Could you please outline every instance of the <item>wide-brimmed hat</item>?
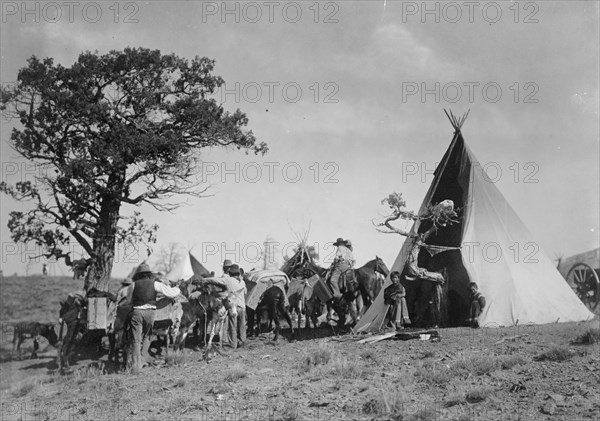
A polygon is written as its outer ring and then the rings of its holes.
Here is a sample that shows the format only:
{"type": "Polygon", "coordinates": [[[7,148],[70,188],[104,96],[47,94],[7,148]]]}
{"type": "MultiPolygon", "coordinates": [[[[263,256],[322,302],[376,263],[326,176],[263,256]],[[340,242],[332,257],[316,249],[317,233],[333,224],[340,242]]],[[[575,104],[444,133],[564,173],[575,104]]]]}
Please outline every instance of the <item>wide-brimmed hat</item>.
{"type": "Polygon", "coordinates": [[[152,273],[148,264],[143,263],[138,266],[138,267],[135,274],[133,276],[133,281],[143,278],[152,273]]]}
{"type": "Polygon", "coordinates": [[[125,286],[130,285],[132,284],[132,280],[128,278],[125,279],[121,281],[121,285],[125,286]]]}
{"type": "Polygon", "coordinates": [[[227,259],[225,259],[223,263],[223,267],[231,267],[233,264],[231,260],[227,259]]]}
{"type": "Polygon", "coordinates": [[[237,276],[241,274],[239,266],[236,264],[232,264],[230,267],[229,271],[229,275],[232,276],[237,276]]]}
{"type": "Polygon", "coordinates": [[[336,242],[333,243],[333,246],[337,246],[345,244],[345,240],[343,238],[339,237],[340,238],[337,238],[336,242]]]}

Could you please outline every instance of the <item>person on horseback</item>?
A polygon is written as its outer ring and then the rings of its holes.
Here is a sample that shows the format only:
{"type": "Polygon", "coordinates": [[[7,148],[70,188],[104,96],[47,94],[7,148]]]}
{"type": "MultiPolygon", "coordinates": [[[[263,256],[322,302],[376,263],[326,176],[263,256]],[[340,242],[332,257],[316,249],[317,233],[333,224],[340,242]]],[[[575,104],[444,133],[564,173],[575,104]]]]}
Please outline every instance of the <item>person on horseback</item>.
{"type": "Polygon", "coordinates": [[[342,274],[347,271],[353,268],[355,261],[352,251],[352,244],[350,240],[345,240],[342,238],[338,238],[334,244],[337,248],[335,257],[330,269],[329,285],[332,291],[334,298],[338,299],[341,295],[339,281],[342,274]]]}

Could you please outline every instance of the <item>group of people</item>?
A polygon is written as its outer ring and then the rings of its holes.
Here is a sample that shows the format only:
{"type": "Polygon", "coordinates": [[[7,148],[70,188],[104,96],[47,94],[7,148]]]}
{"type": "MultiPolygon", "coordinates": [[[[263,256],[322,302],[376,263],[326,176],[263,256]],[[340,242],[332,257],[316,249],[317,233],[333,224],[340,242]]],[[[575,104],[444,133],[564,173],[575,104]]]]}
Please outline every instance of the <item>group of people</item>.
{"type": "MultiPolygon", "coordinates": [[[[155,316],[157,297],[160,293],[165,297],[173,299],[182,293],[177,286],[169,286],[153,273],[147,264],[141,264],[131,280],[124,280],[116,298],[118,305],[132,306],[132,311],[128,320],[131,333],[130,355],[132,368],[137,369],[142,368],[142,353],[148,349],[155,316]]],[[[220,277],[209,278],[207,282],[224,287],[222,298],[226,298],[229,302],[226,327],[222,333],[224,345],[234,349],[242,347],[246,344],[246,299],[247,289],[243,277],[243,269],[227,258],[223,263],[223,272],[220,277]]],[[[391,328],[400,329],[411,324],[406,299],[406,292],[401,282],[401,272],[395,271],[390,274],[391,284],[384,291],[384,303],[389,305],[389,317],[391,328]]],[[[331,289],[334,299],[341,297],[340,278],[342,274],[352,269],[355,263],[352,242],[339,237],[334,244],[337,248],[334,260],[329,271],[328,285],[331,289]]],[[[476,283],[472,282],[469,285],[470,299],[469,317],[466,322],[471,326],[478,327],[478,319],[486,304],[485,299],[479,291],[476,283]]]]}
{"type": "MultiPolygon", "coordinates": [[[[384,303],[389,306],[389,314],[390,326],[396,329],[402,329],[407,325],[411,325],[406,298],[406,291],[404,287],[401,283],[401,275],[399,271],[395,271],[390,274],[391,283],[384,291],[384,303]]],[[[477,283],[471,281],[468,285],[469,298],[468,299],[469,304],[468,317],[465,321],[465,325],[475,328],[479,328],[479,319],[486,305],[486,301],[484,296],[479,290],[477,283]]]]}
{"type": "MultiPolygon", "coordinates": [[[[143,361],[150,344],[159,294],[167,298],[174,299],[182,293],[178,286],[170,286],[157,274],[152,272],[147,264],[142,263],[137,269],[131,280],[126,278],[122,283],[122,288],[117,292],[116,301],[119,306],[131,307],[131,311],[127,319],[128,327],[130,331],[130,343],[126,345],[131,356],[128,366],[134,370],[140,370],[143,366],[143,361]]],[[[210,278],[207,282],[218,285],[223,286],[224,290],[221,298],[229,300],[227,323],[223,333],[225,346],[233,348],[243,347],[246,341],[246,306],[245,302],[247,290],[246,285],[242,277],[243,271],[239,266],[226,259],[223,264],[223,272],[221,276],[210,278]]]]}

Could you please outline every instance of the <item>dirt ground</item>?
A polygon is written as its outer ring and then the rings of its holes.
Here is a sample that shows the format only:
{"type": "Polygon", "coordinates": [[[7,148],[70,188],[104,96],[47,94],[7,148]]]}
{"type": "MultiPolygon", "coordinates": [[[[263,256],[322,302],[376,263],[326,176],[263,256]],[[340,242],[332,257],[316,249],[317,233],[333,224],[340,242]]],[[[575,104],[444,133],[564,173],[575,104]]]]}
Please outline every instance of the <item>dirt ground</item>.
{"type": "Polygon", "coordinates": [[[297,340],[289,341],[285,338],[273,343],[271,334],[249,339],[244,348],[213,355],[209,364],[201,358],[203,353],[186,347],[185,352],[151,360],[156,364],[135,375],[117,371],[104,357],[97,361],[81,360],[66,375],[57,373],[53,349],[49,346],[41,359],[0,363],[2,420],[388,420],[574,420],[597,419],[600,412],[600,361],[599,344],[573,344],[574,340],[587,332],[598,339],[598,320],[590,322],[488,329],[439,329],[440,340],[387,340],[371,344],[356,343],[365,336],[336,335],[332,328],[326,327],[304,333],[297,340]]]}

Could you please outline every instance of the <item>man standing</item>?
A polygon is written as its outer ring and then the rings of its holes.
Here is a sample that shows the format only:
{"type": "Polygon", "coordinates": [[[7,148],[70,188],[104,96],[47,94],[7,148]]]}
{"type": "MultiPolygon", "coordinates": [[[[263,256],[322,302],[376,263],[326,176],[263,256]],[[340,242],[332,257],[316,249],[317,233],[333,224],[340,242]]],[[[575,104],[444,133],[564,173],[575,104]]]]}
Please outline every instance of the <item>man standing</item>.
{"type": "Polygon", "coordinates": [[[231,305],[231,310],[230,319],[234,319],[229,324],[229,328],[232,348],[244,347],[246,340],[246,303],[245,301],[247,290],[245,283],[242,278],[241,269],[234,263],[229,270],[230,277],[234,280],[231,294],[229,298],[231,305]]]}
{"type": "Polygon", "coordinates": [[[337,247],[336,255],[332,264],[329,285],[332,290],[334,298],[339,298],[341,295],[339,281],[341,274],[352,268],[355,262],[351,249],[347,246],[350,240],[344,241],[343,238],[338,238],[333,245],[337,247]]]}
{"type": "Polygon", "coordinates": [[[224,272],[226,266],[228,275],[218,278],[207,280],[208,283],[220,285],[224,286],[227,291],[227,298],[230,303],[226,333],[227,341],[233,349],[238,348],[238,338],[240,347],[243,346],[246,340],[246,321],[245,300],[247,289],[244,281],[242,280],[240,268],[237,264],[225,265],[225,264],[231,261],[225,260],[224,265],[224,272]]]}
{"type": "Polygon", "coordinates": [[[143,263],[138,268],[133,277],[133,284],[128,288],[126,302],[133,307],[129,322],[131,333],[129,348],[131,359],[128,363],[132,369],[137,371],[142,368],[142,354],[146,353],[148,348],[155,316],[157,293],[159,292],[169,298],[175,298],[181,293],[179,288],[172,288],[156,280],[154,275],[147,264],[143,263]]]}

